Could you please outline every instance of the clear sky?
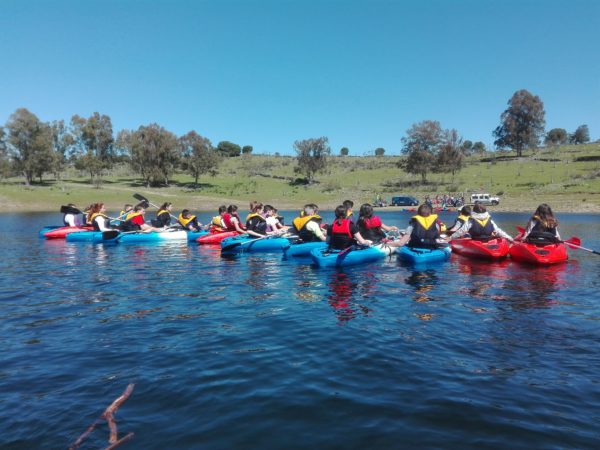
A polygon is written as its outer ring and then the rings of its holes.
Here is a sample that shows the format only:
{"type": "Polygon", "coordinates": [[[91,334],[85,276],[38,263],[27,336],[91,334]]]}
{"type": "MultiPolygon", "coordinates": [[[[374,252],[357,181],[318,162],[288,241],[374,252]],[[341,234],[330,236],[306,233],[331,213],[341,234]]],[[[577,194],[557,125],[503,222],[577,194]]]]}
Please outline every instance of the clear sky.
{"type": "Polygon", "coordinates": [[[546,109],[546,128],[562,127],[571,132],[581,124],[588,124],[592,139],[600,138],[600,0],[534,0],[506,1],[468,0],[362,1],[266,0],[175,1],[93,0],[52,1],[0,0],[0,124],[4,124],[17,107],[26,107],[46,121],[99,112],[111,116],[115,132],[155,122],[180,136],[193,129],[216,144],[223,139],[254,147],[255,153],[291,153],[294,140],[327,135],[335,155],[344,145],[356,156],[383,146],[388,154],[398,154],[405,131],[414,123],[428,119],[440,121],[444,128],[456,128],[465,139],[493,143],[492,133],[512,93],[523,88],[541,97],[546,109]]]}

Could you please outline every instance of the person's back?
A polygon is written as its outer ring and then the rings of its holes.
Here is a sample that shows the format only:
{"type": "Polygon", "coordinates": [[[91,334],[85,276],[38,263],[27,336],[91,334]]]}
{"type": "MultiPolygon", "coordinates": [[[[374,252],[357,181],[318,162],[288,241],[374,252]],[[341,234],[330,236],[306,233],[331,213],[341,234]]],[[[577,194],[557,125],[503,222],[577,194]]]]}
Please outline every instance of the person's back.
{"type": "Polygon", "coordinates": [[[364,239],[368,239],[376,243],[381,242],[386,236],[386,235],[382,228],[383,224],[379,216],[373,215],[373,207],[369,204],[362,204],[359,213],[359,218],[357,222],[358,229],[364,239]]]}
{"type": "Polygon", "coordinates": [[[159,209],[157,213],[156,219],[152,220],[151,222],[154,227],[158,227],[160,228],[168,226],[171,224],[171,218],[172,204],[169,202],[165,202],[159,209]]]}
{"type": "Polygon", "coordinates": [[[560,241],[560,236],[558,230],[558,221],[555,217],[549,205],[545,204],[540,204],[533,215],[528,222],[525,232],[522,239],[529,243],[538,244],[543,244],[556,243],[560,241]]]}
{"type": "Polygon", "coordinates": [[[409,227],[406,231],[410,233],[410,238],[407,245],[414,248],[434,248],[438,246],[437,240],[440,238],[441,225],[436,214],[432,214],[432,210],[430,205],[426,203],[419,206],[417,213],[417,215],[413,216],[409,222],[409,227]]]}

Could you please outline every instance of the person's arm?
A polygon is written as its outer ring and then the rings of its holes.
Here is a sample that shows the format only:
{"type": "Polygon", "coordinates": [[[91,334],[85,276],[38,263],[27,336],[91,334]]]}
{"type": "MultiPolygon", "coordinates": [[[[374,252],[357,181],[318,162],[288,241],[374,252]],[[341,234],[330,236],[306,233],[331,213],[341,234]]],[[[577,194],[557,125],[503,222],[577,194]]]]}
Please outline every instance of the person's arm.
{"type": "Polygon", "coordinates": [[[323,232],[320,226],[317,222],[311,221],[306,226],[307,230],[313,233],[316,237],[322,241],[326,241],[326,237],[323,232]]]}
{"type": "Polygon", "coordinates": [[[239,221],[235,218],[231,218],[231,223],[233,223],[235,230],[241,234],[247,233],[246,232],[246,230],[242,229],[240,226],[239,221]]]}
{"type": "Polygon", "coordinates": [[[388,226],[382,222],[381,224],[381,228],[385,231],[387,232],[394,231],[398,231],[398,227],[394,226],[388,226]]]}
{"type": "Polygon", "coordinates": [[[511,242],[514,242],[514,239],[495,224],[493,220],[491,222],[494,228],[494,233],[499,236],[508,240],[511,242]]]}
{"type": "Polygon", "coordinates": [[[532,231],[535,225],[535,223],[533,220],[529,220],[527,224],[526,229],[522,236],[519,237],[519,241],[525,241],[525,240],[529,235],[532,231]]]}
{"type": "Polygon", "coordinates": [[[353,236],[360,245],[366,246],[370,246],[374,243],[372,241],[367,239],[367,240],[363,238],[359,231],[357,231],[353,236]]]}
{"type": "Polygon", "coordinates": [[[106,222],[104,218],[105,217],[97,216],[94,220],[98,226],[99,230],[102,232],[106,231],[110,231],[112,230],[111,228],[106,226],[106,222]]]}
{"type": "Polygon", "coordinates": [[[470,221],[465,221],[465,223],[447,239],[450,241],[451,240],[459,238],[464,235],[467,234],[470,229],[471,225],[470,221]]]}
{"type": "Polygon", "coordinates": [[[78,225],[76,225],[75,216],[72,214],[66,214],[65,217],[65,222],[69,225],[67,226],[74,227],[78,225]]]}

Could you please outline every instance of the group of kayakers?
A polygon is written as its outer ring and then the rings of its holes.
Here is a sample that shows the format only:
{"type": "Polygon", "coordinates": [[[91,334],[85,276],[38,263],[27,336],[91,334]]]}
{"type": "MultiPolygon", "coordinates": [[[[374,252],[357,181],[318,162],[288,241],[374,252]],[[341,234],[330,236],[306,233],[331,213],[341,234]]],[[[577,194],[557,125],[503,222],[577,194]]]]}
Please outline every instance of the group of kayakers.
{"type": "Polygon", "coordinates": [[[143,202],[137,205],[126,204],[116,219],[107,216],[104,203],[95,203],[85,209],[83,224],[79,219],[76,206],[70,203],[65,211],[64,222],[66,226],[91,225],[95,231],[119,230],[124,231],[160,232],[172,226],[180,226],[189,231],[198,231],[205,229],[213,233],[230,232],[245,233],[257,238],[273,235],[295,236],[303,242],[328,241],[331,250],[342,250],[355,245],[369,246],[384,243],[391,247],[435,248],[448,245],[449,241],[468,235],[473,240],[488,240],[494,238],[503,238],[511,242],[518,240],[539,244],[559,242],[558,223],[549,205],[541,203],[529,220],[524,231],[514,238],[500,228],[492,219],[485,206],[478,202],[472,206],[463,206],[454,224],[448,228],[441,222],[428,203],[421,204],[400,237],[398,227],[385,225],[369,203],[361,204],[357,220],[353,213],[354,202],[347,200],[335,208],[335,218],[331,224],[324,224],[315,203],[306,204],[290,226],[284,225],[284,220],[273,206],[256,201],[250,202],[248,214],[244,223],[240,218],[237,205],[219,206],[217,215],[204,227],[190,210],[184,208],[177,217],[173,215],[173,205],[169,202],[162,203],[155,217],[147,224],[145,217],[147,204],[143,202]]]}

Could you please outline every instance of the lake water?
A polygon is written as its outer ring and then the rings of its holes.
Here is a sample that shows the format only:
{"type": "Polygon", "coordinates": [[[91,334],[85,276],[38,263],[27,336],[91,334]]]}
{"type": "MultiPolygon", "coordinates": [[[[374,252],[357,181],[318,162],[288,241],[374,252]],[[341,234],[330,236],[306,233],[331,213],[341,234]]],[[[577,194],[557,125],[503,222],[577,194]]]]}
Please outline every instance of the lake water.
{"type": "MultiPolygon", "coordinates": [[[[536,269],[507,261],[493,264],[473,262],[455,255],[446,263],[417,269],[393,259],[342,270],[320,270],[303,261],[287,261],[275,254],[221,259],[219,249],[188,244],[95,246],[37,239],[37,230],[61,221],[59,214],[0,214],[0,447],[4,449],[67,448],[131,382],[136,388],[116,414],[120,437],[131,431],[136,436],[121,448],[152,449],[204,449],[527,448],[600,448],[600,256],[572,250],[568,264],[536,269]]],[[[560,215],[562,237],[579,236],[585,245],[600,250],[600,216],[589,215],[560,215]]],[[[495,214],[495,222],[510,232],[527,221],[526,214],[495,214]]],[[[103,422],[81,448],[107,447],[108,430],[103,422]]],[[[409,213],[382,213],[384,223],[405,227],[409,213]]]]}

